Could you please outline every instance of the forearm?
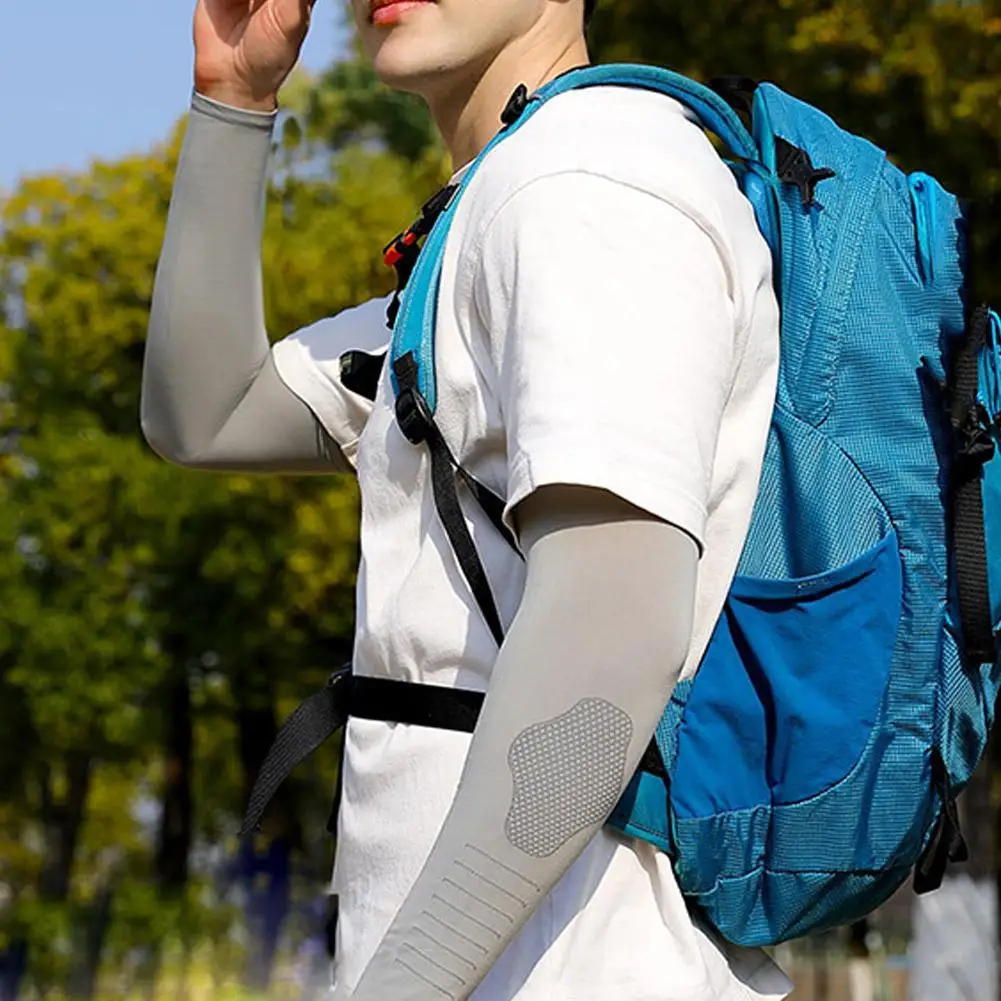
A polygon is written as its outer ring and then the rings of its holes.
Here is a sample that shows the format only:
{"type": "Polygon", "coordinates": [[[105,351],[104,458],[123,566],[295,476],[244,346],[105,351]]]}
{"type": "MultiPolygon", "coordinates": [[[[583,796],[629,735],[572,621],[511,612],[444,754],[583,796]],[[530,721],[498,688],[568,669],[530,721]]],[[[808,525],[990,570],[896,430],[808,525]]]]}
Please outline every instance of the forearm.
{"type": "Polygon", "coordinates": [[[692,539],[674,527],[642,517],[595,517],[583,512],[549,515],[521,528],[528,550],[528,576],[522,605],[499,655],[452,810],[427,863],[355,993],[352,1001],[430,1001],[446,992],[457,1001],[468,998],[537,907],[601,827],[633,775],[673,689],[689,646],[698,552],[692,539]]]}
{"type": "Polygon", "coordinates": [[[157,272],[143,377],[142,424],[147,440],[160,455],[184,465],[223,470],[236,468],[291,471],[330,471],[333,463],[345,469],[347,464],[306,406],[281,381],[271,359],[264,318],[261,272],[261,240],[274,116],[226,108],[195,96],[179,161],[162,253],[157,272]]]}

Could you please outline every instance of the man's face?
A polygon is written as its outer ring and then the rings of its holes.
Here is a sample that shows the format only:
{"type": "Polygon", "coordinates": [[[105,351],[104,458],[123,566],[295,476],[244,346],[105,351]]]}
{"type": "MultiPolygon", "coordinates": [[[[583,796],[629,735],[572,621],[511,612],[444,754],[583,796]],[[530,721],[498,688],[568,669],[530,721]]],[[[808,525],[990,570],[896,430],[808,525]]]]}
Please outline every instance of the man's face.
{"type": "Polygon", "coordinates": [[[548,0],[356,0],[351,0],[363,44],[380,79],[393,88],[417,93],[427,97],[461,79],[482,73],[500,52],[516,39],[529,35],[542,19],[548,0]]]}

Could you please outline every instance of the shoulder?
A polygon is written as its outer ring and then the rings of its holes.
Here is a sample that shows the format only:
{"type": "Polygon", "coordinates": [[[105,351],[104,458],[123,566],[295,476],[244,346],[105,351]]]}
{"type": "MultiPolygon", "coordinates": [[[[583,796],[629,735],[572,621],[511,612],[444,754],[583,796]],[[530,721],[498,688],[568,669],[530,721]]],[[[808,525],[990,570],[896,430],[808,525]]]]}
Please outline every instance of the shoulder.
{"type": "Polygon", "coordinates": [[[661,265],[689,253],[698,278],[708,269],[722,268],[738,327],[745,327],[760,289],[771,280],[771,257],[748,200],[744,197],[732,173],[694,117],[678,102],[662,94],[625,87],[598,87],[569,92],[552,100],[486,157],[469,184],[456,217],[455,251],[460,261],[459,293],[484,302],[483,284],[488,278],[505,286],[524,278],[524,266],[540,269],[551,255],[576,248],[604,257],[602,274],[639,278],[635,263],[638,255],[652,256],[661,265]],[[500,276],[484,276],[484,271],[498,272],[500,276]]]}
{"type": "Polygon", "coordinates": [[[748,201],[742,194],[733,174],[693,115],[677,101],[662,94],[625,87],[603,86],[568,92],[551,100],[509,138],[496,146],[470,181],[456,218],[457,250],[467,269],[489,257],[491,244],[502,243],[496,253],[511,261],[524,233],[548,231],[552,241],[575,232],[600,232],[608,249],[649,243],[654,228],[659,242],[690,243],[700,231],[722,265],[741,323],[758,287],[770,280],[771,258],[748,201]]]}
{"type": "MultiPolygon", "coordinates": [[[[733,214],[743,214],[747,208],[732,175],[697,122],[680,103],[664,95],[632,88],[603,86],[567,92],[551,100],[508,139],[498,145],[479,168],[468,189],[468,220],[470,231],[481,233],[502,210],[529,186],[543,184],[550,196],[558,199],[563,177],[569,189],[575,176],[586,175],[605,181],[607,190],[624,186],[673,205],[709,231],[724,233],[733,214]]],[[[601,205],[580,205],[581,213],[600,213],[601,205]]]]}

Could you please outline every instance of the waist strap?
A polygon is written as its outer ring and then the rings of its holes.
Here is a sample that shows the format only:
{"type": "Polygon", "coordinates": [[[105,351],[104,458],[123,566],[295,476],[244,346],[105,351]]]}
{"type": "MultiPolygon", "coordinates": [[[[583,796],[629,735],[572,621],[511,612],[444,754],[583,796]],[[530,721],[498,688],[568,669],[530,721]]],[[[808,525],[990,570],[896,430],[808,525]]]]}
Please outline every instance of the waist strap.
{"type": "MultiPolygon", "coordinates": [[[[325,688],[302,703],[286,720],[268,753],[253,786],[240,835],[244,836],[257,829],[263,813],[279,788],[295,768],[344,725],[350,717],[472,733],[475,729],[484,697],[483,693],[387,679],[355,676],[348,665],[332,675],[325,688]]],[[[655,741],[651,741],[640,766],[642,770],[666,777],[655,741]]]]}

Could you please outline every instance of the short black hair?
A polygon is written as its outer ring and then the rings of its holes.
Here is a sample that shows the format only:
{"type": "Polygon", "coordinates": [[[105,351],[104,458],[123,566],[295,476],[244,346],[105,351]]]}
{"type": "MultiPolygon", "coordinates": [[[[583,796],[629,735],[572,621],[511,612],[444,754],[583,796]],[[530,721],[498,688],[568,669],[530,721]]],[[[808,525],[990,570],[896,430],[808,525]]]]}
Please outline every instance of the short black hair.
{"type": "Polygon", "coordinates": [[[585,9],[584,19],[585,27],[588,25],[594,13],[597,4],[597,0],[585,0],[585,4],[584,11],[585,9]]]}

